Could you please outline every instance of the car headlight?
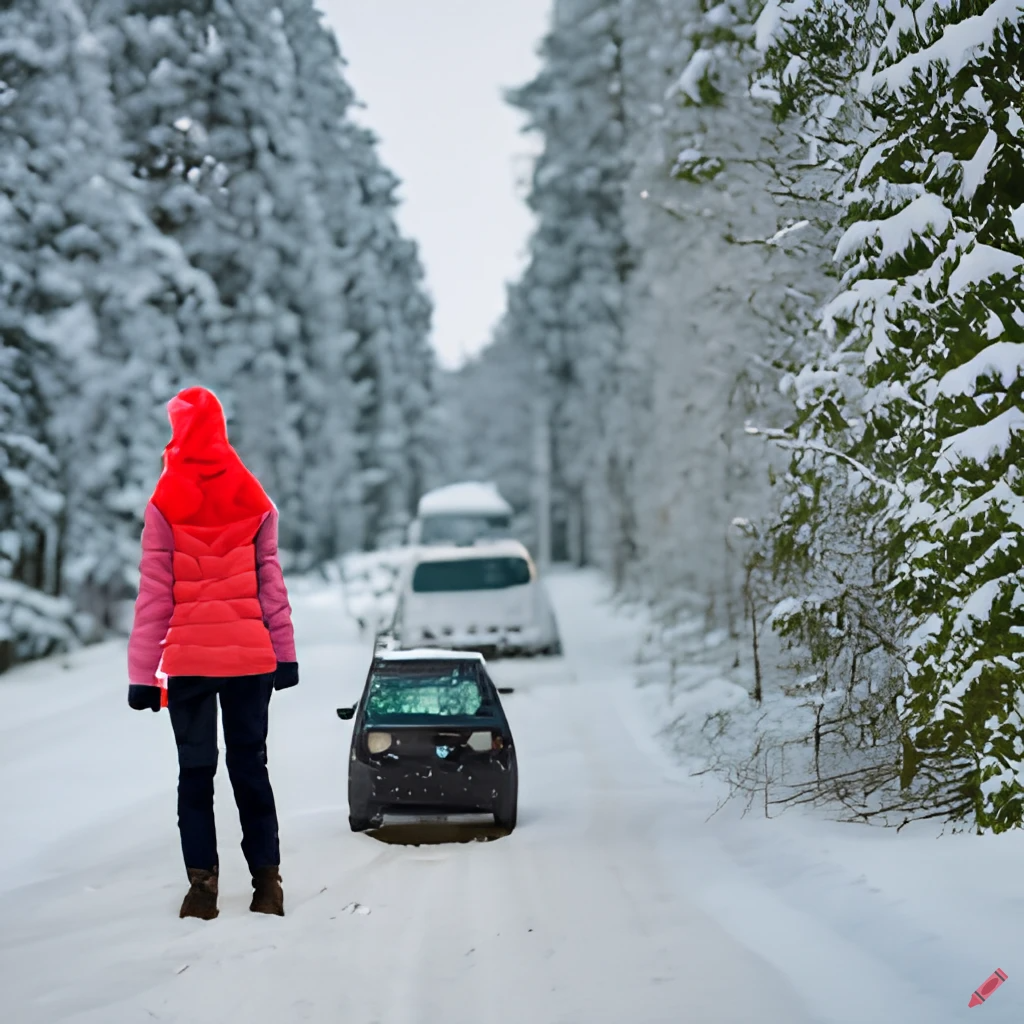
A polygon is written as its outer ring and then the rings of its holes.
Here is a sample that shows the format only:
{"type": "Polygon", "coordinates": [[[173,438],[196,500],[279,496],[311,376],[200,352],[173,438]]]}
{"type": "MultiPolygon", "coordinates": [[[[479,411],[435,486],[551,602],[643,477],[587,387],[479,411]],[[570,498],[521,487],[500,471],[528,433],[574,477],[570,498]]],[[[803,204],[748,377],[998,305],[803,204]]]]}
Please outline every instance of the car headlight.
{"type": "Polygon", "coordinates": [[[369,732],[366,737],[367,747],[371,754],[379,754],[384,752],[390,748],[392,744],[392,738],[391,734],[384,732],[369,732]]]}

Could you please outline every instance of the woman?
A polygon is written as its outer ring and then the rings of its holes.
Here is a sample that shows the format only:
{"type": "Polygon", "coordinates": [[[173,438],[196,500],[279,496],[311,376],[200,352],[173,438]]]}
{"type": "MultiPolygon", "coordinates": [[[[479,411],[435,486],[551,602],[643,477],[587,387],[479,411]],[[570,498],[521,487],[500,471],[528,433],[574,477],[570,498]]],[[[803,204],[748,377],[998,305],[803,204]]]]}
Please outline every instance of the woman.
{"type": "Polygon", "coordinates": [[[275,507],[229,443],[223,409],[212,392],[198,386],[181,391],[168,405],[173,438],[164,451],[164,469],[146,510],[142,541],[141,580],[128,652],[130,708],[138,710],[169,708],[179,760],[178,818],[182,850],[190,886],[179,915],[209,920],[217,917],[218,860],[213,802],[218,757],[217,698],[222,712],[227,766],[241,822],[243,852],[251,872],[254,892],[250,911],[283,916],[277,812],[267,769],[268,708],[272,691],[296,685],[298,674],[290,607],[277,552],[278,515],[275,507]]]}

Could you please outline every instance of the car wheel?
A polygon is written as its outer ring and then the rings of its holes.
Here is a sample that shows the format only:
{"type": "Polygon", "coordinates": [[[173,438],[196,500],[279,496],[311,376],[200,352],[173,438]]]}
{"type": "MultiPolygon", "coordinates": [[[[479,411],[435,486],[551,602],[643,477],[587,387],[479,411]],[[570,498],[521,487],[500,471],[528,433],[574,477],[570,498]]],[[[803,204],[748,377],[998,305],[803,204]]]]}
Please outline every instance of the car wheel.
{"type": "Polygon", "coordinates": [[[518,785],[512,788],[510,793],[505,795],[496,805],[493,812],[496,826],[510,834],[515,828],[517,821],[518,785]]]}

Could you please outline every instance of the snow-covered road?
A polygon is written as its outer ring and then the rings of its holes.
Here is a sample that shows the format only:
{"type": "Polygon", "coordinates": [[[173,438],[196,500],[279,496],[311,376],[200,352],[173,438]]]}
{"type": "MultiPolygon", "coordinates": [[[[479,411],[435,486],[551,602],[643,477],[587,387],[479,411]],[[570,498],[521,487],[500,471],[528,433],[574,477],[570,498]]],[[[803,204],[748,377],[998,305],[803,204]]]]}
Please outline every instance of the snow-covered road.
{"type": "MultiPolygon", "coordinates": [[[[810,836],[729,814],[706,825],[710,799],[666,760],[629,669],[638,625],[601,602],[595,578],[568,573],[552,583],[566,643],[566,659],[495,664],[497,681],[517,687],[505,703],[520,748],[520,826],[512,836],[487,843],[405,846],[349,832],[344,784],[349,725],[336,719],[334,708],[357,698],[367,666],[368,646],[358,639],[337,590],[312,587],[294,592],[302,685],[273,698],[270,759],[281,817],[287,917],[271,920],[247,913],[249,889],[226,777],[218,776],[222,867],[221,917],[210,924],[176,919],[184,882],[175,830],[173,745],[166,714],[132,713],[125,706],[123,647],[114,643],[12,672],[0,682],[0,1019],[11,1024],[134,1024],[151,1021],[197,1024],[321,1022],[356,1024],[603,1024],[948,1021],[963,1019],[970,990],[998,965],[1015,978],[1008,934],[957,952],[935,923],[901,917],[899,895],[870,886],[865,867],[879,848],[824,827],[810,836]],[[822,869],[822,835],[837,851],[822,869]]],[[[983,1011],[991,1021],[1019,1019],[1012,991],[999,993],[983,1011]]],[[[1015,842],[987,861],[990,871],[1012,870],[1015,842]]],[[[921,903],[940,871],[923,871],[921,903]]]]}

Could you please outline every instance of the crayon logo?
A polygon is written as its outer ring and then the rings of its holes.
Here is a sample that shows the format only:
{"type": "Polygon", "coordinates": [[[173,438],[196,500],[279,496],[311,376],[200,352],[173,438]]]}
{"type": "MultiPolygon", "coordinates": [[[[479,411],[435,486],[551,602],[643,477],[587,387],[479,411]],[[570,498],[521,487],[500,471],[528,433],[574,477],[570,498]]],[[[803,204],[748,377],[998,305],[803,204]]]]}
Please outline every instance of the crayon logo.
{"type": "Polygon", "coordinates": [[[987,1000],[1001,984],[1007,980],[1007,974],[1000,969],[996,969],[994,973],[973,993],[968,1005],[974,1007],[980,1005],[987,1000]]]}

